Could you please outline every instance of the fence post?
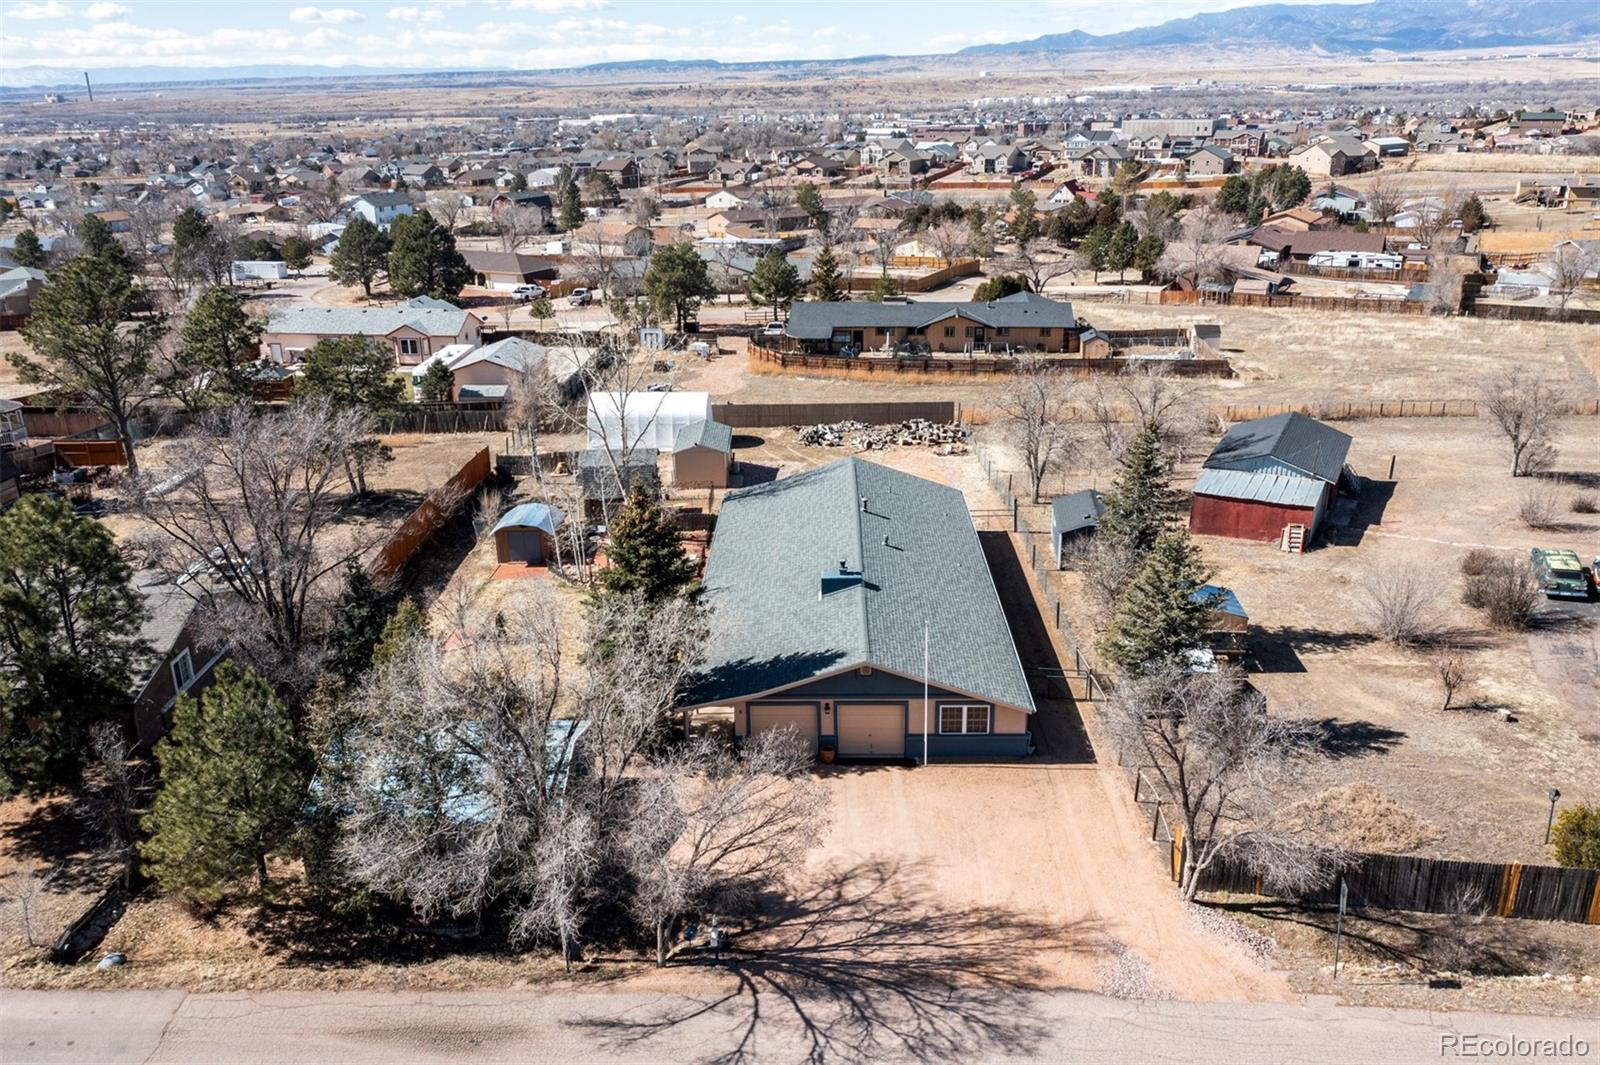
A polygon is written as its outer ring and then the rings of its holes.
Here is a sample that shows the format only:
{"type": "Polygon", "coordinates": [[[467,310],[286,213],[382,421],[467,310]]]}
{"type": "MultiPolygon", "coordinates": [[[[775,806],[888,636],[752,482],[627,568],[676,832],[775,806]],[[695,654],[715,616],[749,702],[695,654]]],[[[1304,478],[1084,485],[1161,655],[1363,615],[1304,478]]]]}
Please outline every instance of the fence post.
{"type": "Polygon", "coordinates": [[[1018,500],[1012,496],[1012,532],[1019,532],[1018,500]]]}
{"type": "Polygon", "coordinates": [[[1151,841],[1156,841],[1158,838],[1158,832],[1162,802],[1158,796],[1155,800],[1155,808],[1154,815],[1152,820],[1151,841]]]}

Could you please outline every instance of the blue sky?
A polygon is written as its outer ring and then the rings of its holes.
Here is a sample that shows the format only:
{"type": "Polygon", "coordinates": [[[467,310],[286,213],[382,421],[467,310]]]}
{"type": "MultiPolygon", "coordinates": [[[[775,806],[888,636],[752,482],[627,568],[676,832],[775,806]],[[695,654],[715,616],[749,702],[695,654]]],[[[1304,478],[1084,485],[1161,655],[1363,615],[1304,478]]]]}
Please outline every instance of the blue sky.
{"type": "Polygon", "coordinates": [[[266,63],[449,69],[562,67],[609,61],[711,58],[729,62],[790,58],[833,58],[872,53],[911,54],[952,51],[969,44],[1009,41],[1076,29],[1103,34],[1199,13],[1251,5],[1262,0],[1044,0],[1008,3],[946,0],[820,0],[773,2],[587,0],[330,0],[324,3],[222,0],[0,0],[0,82],[5,67],[46,66],[72,70],[151,65],[202,68],[266,63]]]}

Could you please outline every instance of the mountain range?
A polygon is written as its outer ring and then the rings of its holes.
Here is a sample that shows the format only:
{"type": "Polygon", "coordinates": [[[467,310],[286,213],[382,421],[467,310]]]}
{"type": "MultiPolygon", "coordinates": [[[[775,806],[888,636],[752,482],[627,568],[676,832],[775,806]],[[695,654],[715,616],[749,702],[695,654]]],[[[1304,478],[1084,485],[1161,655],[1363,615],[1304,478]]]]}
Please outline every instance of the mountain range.
{"type": "MultiPolygon", "coordinates": [[[[1268,46],[1344,54],[1558,46],[1600,38],[1600,3],[1595,0],[1377,0],[1362,4],[1262,4],[1174,19],[1152,26],[1098,36],[1079,30],[1019,41],[971,46],[955,54],[967,56],[1000,56],[1188,46],[1268,46]]],[[[903,60],[932,57],[870,55],[830,60],[725,63],[714,60],[640,60],[545,71],[416,71],[370,66],[324,66],[277,64],[191,68],[148,66],[108,68],[90,72],[97,86],[320,78],[378,78],[415,73],[440,81],[498,73],[615,73],[696,68],[729,71],[861,65],[896,58],[903,60]]],[[[82,72],[58,66],[12,66],[0,72],[0,86],[14,88],[81,87],[82,72]]]]}

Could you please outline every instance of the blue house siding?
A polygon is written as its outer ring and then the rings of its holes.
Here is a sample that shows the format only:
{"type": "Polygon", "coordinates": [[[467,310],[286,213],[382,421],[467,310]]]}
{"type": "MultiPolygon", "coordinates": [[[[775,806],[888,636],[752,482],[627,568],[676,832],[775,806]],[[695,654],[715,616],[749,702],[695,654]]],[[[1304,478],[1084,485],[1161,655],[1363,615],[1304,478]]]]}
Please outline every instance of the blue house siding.
{"type": "MultiPolygon", "coordinates": [[[[1032,749],[1031,732],[1020,733],[973,735],[942,735],[935,733],[929,735],[929,758],[1025,757],[1032,749]]],[[[907,733],[907,754],[920,760],[922,751],[922,735],[907,733]]]]}

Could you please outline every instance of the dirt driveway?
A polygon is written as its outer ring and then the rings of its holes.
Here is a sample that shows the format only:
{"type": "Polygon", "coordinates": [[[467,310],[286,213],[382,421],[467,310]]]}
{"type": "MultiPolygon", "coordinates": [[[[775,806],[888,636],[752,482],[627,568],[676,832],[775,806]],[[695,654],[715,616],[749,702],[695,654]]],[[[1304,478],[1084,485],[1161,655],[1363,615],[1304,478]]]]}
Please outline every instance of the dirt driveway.
{"type": "MultiPolygon", "coordinates": [[[[810,865],[813,881],[830,889],[869,882],[878,893],[887,892],[902,911],[957,939],[976,936],[986,942],[1017,941],[1012,948],[996,948],[1017,965],[1017,977],[1042,988],[1076,988],[1205,1001],[1285,1000],[1290,996],[1286,982],[1235,945],[1193,924],[1167,877],[1118,767],[1095,763],[1077,707],[1069,700],[1041,700],[1033,729],[1040,751],[1030,760],[1008,764],[829,768],[833,820],[827,840],[810,865]],[[954,912],[975,916],[950,927],[954,912]]],[[[985,547],[1026,668],[1051,668],[1061,655],[1038,616],[1028,577],[1010,536],[986,537],[985,547]]]]}

